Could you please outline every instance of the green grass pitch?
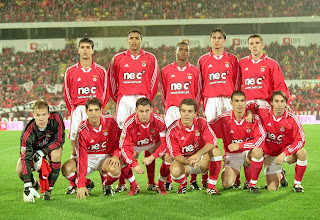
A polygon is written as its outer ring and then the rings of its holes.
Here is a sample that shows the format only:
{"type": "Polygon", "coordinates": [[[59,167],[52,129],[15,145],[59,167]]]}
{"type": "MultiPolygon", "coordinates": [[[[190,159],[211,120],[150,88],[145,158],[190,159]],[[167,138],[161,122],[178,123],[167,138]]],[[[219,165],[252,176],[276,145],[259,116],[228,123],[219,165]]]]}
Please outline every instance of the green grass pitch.
{"type": "MultiPolygon", "coordinates": [[[[264,177],[262,172],[257,185],[261,188],[260,194],[255,195],[241,189],[223,190],[219,179],[217,187],[221,194],[220,196],[208,196],[205,191],[189,191],[184,195],[175,194],[178,185],[174,182],[174,191],[169,192],[167,196],[160,195],[146,190],[147,180],[146,174],[140,175],[134,174],[141,188],[140,193],[132,197],[127,196],[125,192],[109,197],[105,197],[102,192],[100,177],[97,171],[88,176],[94,181],[96,186],[92,191],[92,195],[85,200],[77,200],[74,195],[64,195],[68,182],[61,174],[53,190],[51,202],[37,199],[35,204],[24,203],[22,198],[23,184],[16,174],[15,169],[19,154],[19,146],[20,132],[0,132],[0,153],[1,157],[0,190],[0,219],[137,219],[257,219],[320,219],[320,177],[319,173],[320,165],[319,137],[320,125],[305,125],[306,141],[305,149],[308,155],[308,166],[302,184],[305,189],[305,193],[299,194],[293,193],[291,188],[294,180],[294,166],[283,165],[287,172],[289,187],[280,189],[275,192],[270,192],[264,189],[264,177]]],[[[66,139],[62,163],[69,159],[70,153],[70,141],[66,139]]],[[[156,179],[159,173],[160,159],[157,159],[156,179]]],[[[241,178],[243,183],[244,175],[241,171],[241,178]]],[[[202,178],[198,174],[198,181],[202,178]]],[[[221,147],[221,140],[218,145],[221,147]]],[[[37,173],[33,174],[38,177],[37,173]]]]}

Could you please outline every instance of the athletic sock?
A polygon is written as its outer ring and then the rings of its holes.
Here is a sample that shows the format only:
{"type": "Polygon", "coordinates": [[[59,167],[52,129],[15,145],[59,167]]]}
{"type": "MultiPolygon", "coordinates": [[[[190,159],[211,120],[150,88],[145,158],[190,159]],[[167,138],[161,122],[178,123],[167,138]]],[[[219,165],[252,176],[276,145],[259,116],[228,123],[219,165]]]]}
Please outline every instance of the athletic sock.
{"type": "MultiPolygon", "coordinates": [[[[146,166],[148,181],[148,185],[155,184],[154,178],[155,176],[155,160],[152,160],[154,161],[150,164],[146,166]]],[[[148,151],[145,151],[145,157],[147,157],[151,155],[152,154],[148,151]]]]}
{"type": "Polygon", "coordinates": [[[307,160],[303,161],[302,161],[298,159],[296,163],[295,172],[295,176],[294,185],[301,185],[301,182],[305,172],[307,165],[307,160]]]}
{"type": "Polygon", "coordinates": [[[250,182],[249,187],[256,186],[257,181],[263,165],[263,161],[264,159],[262,156],[260,159],[252,158],[251,163],[251,178],[250,182]]]}
{"type": "Polygon", "coordinates": [[[160,174],[159,176],[157,185],[160,186],[160,185],[164,185],[164,181],[166,180],[170,173],[170,164],[172,163],[168,163],[163,161],[160,167],[160,174]]]}
{"type": "Polygon", "coordinates": [[[59,175],[60,170],[61,166],[61,162],[50,162],[50,166],[52,170],[49,175],[48,178],[49,183],[49,187],[53,187],[59,175]]]}
{"type": "Polygon", "coordinates": [[[212,157],[209,163],[209,171],[208,188],[216,187],[215,186],[216,184],[220,173],[221,167],[222,156],[215,156],[217,157],[212,157]]]}
{"type": "Polygon", "coordinates": [[[246,181],[246,182],[250,182],[251,176],[251,167],[249,166],[244,166],[244,170],[246,181]]]}
{"type": "Polygon", "coordinates": [[[116,181],[119,179],[120,175],[116,176],[111,175],[109,171],[106,175],[107,176],[103,184],[106,185],[111,185],[116,181]]]}

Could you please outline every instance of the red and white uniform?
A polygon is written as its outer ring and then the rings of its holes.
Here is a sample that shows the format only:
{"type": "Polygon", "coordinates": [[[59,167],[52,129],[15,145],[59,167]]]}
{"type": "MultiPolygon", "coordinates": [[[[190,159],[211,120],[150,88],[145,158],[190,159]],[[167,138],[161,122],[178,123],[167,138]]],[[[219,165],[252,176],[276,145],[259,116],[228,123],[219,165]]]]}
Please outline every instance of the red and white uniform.
{"type": "Polygon", "coordinates": [[[112,60],[108,70],[108,74],[110,78],[111,87],[111,91],[110,95],[115,102],[119,101],[123,95],[144,95],[152,101],[158,90],[159,74],[159,68],[158,63],[156,57],[152,54],[141,49],[140,54],[136,56],[132,55],[129,50],[115,55],[112,60]]]}
{"type": "Polygon", "coordinates": [[[179,67],[175,61],[162,69],[161,74],[161,88],[162,102],[165,109],[165,121],[168,128],[171,123],[180,118],[178,107],[180,103],[183,99],[191,98],[197,101],[198,105],[200,104],[201,92],[201,87],[200,72],[198,68],[188,62],[185,67],[179,67]]]}
{"type": "Polygon", "coordinates": [[[242,58],[239,63],[242,76],[242,89],[246,96],[246,99],[249,100],[262,99],[270,102],[270,98],[272,93],[277,90],[283,91],[289,98],[289,91],[287,86],[285,83],[283,74],[279,65],[276,61],[270,58],[264,54],[260,59],[256,61],[252,59],[252,55],[242,58]]]}
{"type": "Polygon", "coordinates": [[[279,117],[274,116],[272,107],[268,107],[262,108],[261,107],[255,110],[259,115],[266,130],[267,134],[265,144],[263,147],[263,151],[268,155],[273,156],[277,156],[283,152],[288,156],[293,154],[303,147],[305,143],[305,136],[303,128],[299,121],[294,114],[286,110],[285,111],[283,116],[279,117]]]}
{"type": "Polygon", "coordinates": [[[79,126],[76,141],[77,167],[77,171],[78,181],[77,186],[78,188],[86,186],[86,179],[88,167],[88,156],[93,155],[97,155],[116,156],[120,157],[119,143],[120,131],[115,120],[110,116],[104,115],[100,115],[100,126],[97,128],[93,128],[87,120],[83,121],[79,126]]]}
{"type": "Polygon", "coordinates": [[[134,151],[134,147],[141,147],[152,146],[161,141],[161,144],[152,155],[156,158],[163,156],[166,152],[166,146],[165,137],[166,127],[163,118],[158,114],[152,111],[149,123],[143,125],[139,120],[137,112],[133,114],[128,117],[124,125],[121,135],[119,145],[121,150],[121,154],[122,154],[127,164],[132,164],[132,168],[138,165],[137,160],[133,156],[134,151]]]}
{"type": "Polygon", "coordinates": [[[266,133],[264,128],[258,115],[254,115],[254,123],[249,123],[245,121],[245,114],[242,119],[243,120],[238,121],[235,117],[233,111],[229,111],[217,117],[209,123],[212,129],[215,133],[217,137],[223,139],[225,153],[238,153],[252,149],[262,147],[264,144],[266,133]],[[240,148],[238,151],[230,152],[227,146],[232,143],[238,143],[240,148]]]}
{"type": "Polygon", "coordinates": [[[186,127],[182,124],[180,119],[174,122],[168,129],[166,135],[167,147],[171,156],[176,157],[181,155],[187,157],[194,155],[197,151],[204,147],[206,144],[210,144],[217,145],[217,140],[215,134],[204,118],[195,117],[193,121],[193,125],[190,127],[186,127]]]}

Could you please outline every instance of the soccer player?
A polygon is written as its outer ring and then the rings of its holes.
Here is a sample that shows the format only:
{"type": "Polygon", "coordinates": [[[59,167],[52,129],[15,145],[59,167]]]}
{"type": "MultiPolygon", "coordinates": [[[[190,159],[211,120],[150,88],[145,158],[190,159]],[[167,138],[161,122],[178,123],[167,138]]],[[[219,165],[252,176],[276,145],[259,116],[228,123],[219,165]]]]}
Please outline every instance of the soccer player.
{"type": "Polygon", "coordinates": [[[190,174],[206,173],[209,169],[209,176],[207,193],[211,195],[220,195],[216,187],[217,180],[220,172],[222,158],[220,149],[217,146],[216,136],[204,118],[196,117],[198,107],[196,101],[192,99],[185,99],[180,103],[179,107],[181,118],[169,126],[166,135],[167,147],[171,156],[174,158],[174,162],[171,164],[170,169],[171,176],[176,183],[180,183],[178,193],[186,193],[187,181],[186,177],[190,174]]]}
{"type": "Polygon", "coordinates": [[[29,122],[27,124],[22,132],[21,139],[21,144],[20,157],[17,166],[17,175],[23,180],[24,184],[23,198],[25,202],[35,202],[34,197],[40,198],[40,195],[36,191],[39,186],[39,182],[33,177],[32,170],[38,171],[40,176],[40,184],[44,200],[51,200],[51,191],[59,175],[61,164],[62,149],[65,139],[65,130],[63,120],[59,114],[55,112],[50,113],[48,103],[42,100],[37,100],[33,106],[33,119],[29,122]],[[50,167],[46,166],[48,160],[50,164],[50,167]]]}
{"type": "Polygon", "coordinates": [[[240,172],[241,166],[251,166],[251,175],[245,177],[250,181],[250,192],[255,193],[259,193],[259,190],[256,184],[263,165],[263,152],[262,147],[265,140],[266,134],[258,115],[254,115],[255,120],[254,123],[249,123],[245,121],[246,111],[246,99],[245,94],[241,91],[235,91],[231,96],[231,103],[233,110],[224,113],[212,120],[209,124],[215,133],[217,137],[223,139],[225,155],[224,154],[225,160],[224,167],[221,176],[223,187],[228,188],[232,187],[236,179],[240,172]]]}
{"type": "Polygon", "coordinates": [[[69,160],[63,164],[62,171],[64,177],[70,181],[72,187],[77,187],[77,199],[85,199],[89,194],[94,185],[92,181],[86,178],[89,174],[96,170],[98,170],[101,176],[104,194],[107,196],[112,196],[113,192],[112,183],[116,181],[119,178],[121,170],[119,144],[120,131],[115,120],[110,116],[102,115],[102,104],[98,98],[93,97],[88,99],[85,106],[88,118],[80,123],[76,137],[76,153],[77,157],[69,160]]]}
{"type": "MultiPolygon", "coordinates": [[[[137,100],[136,105],[136,112],[128,117],[125,123],[121,134],[120,145],[121,153],[127,166],[122,172],[129,177],[127,178],[130,183],[130,190],[128,195],[133,195],[139,192],[139,187],[131,170],[131,166],[135,170],[137,174],[143,174],[144,171],[137,161],[139,154],[143,151],[149,151],[151,155],[142,161],[146,166],[153,162],[158,157],[162,157],[163,162],[160,168],[160,175],[158,183],[155,190],[162,194],[167,194],[164,186],[164,182],[169,174],[169,167],[172,159],[166,152],[166,144],[165,137],[166,127],[163,119],[157,113],[153,112],[153,103],[147,98],[144,97],[137,100]],[[130,172],[130,175],[127,173],[130,172]]],[[[148,180],[148,181],[150,185],[150,180],[148,180]]]]}
{"type": "Polygon", "coordinates": [[[102,110],[107,103],[109,99],[109,91],[107,87],[108,82],[105,68],[94,62],[93,61],[92,57],[94,53],[94,42],[90,39],[86,37],[80,40],[78,46],[78,53],[80,57],[80,61],[67,69],[65,74],[64,81],[64,96],[66,105],[69,112],[71,116],[71,126],[68,137],[70,138],[72,147],[72,153],[71,157],[75,155],[75,139],[78,127],[81,122],[86,119],[85,104],[88,98],[93,97],[97,97],[102,103],[102,110]]]}
{"type": "Polygon", "coordinates": [[[264,54],[263,50],[265,46],[263,43],[263,40],[261,36],[256,34],[249,36],[248,41],[248,47],[251,52],[250,55],[241,59],[239,64],[242,77],[242,90],[245,94],[248,101],[247,103],[254,102],[260,105],[270,105],[270,98],[272,93],[276,90],[281,90],[285,92],[288,98],[289,96],[289,91],[285,83],[282,71],[278,63],[264,54]]]}
{"type": "Polygon", "coordinates": [[[163,105],[165,109],[165,121],[167,128],[176,120],[180,118],[179,110],[178,106],[182,100],[187,98],[191,98],[196,100],[198,105],[200,104],[201,88],[200,72],[198,68],[188,62],[188,58],[190,54],[190,50],[189,45],[185,42],[181,42],[177,44],[175,53],[176,61],[164,67],[161,72],[161,96],[163,105]]]}
{"type": "Polygon", "coordinates": [[[239,71],[239,66],[237,57],[234,55],[226,52],[224,48],[224,44],[226,43],[226,34],[224,30],[217,28],[212,31],[210,37],[210,41],[212,48],[210,52],[203,55],[198,61],[198,66],[200,69],[202,81],[202,97],[204,100],[204,109],[206,117],[208,122],[210,121],[219,115],[227,111],[232,110],[232,105],[231,107],[230,100],[231,94],[235,91],[240,90],[241,79],[239,71]]]}
{"type": "MultiPolygon", "coordinates": [[[[128,33],[128,41],[129,50],[116,54],[111,61],[108,71],[108,77],[110,77],[110,96],[117,104],[117,122],[121,130],[123,128],[123,124],[130,115],[135,112],[136,102],[140,97],[147,97],[152,101],[156,94],[158,89],[159,75],[159,69],[158,62],[155,56],[141,48],[142,42],[142,32],[138,29],[131,29],[128,33]]],[[[149,178],[151,181],[149,190],[154,190],[154,178],[155,162],[147,166],[147,171],[149,178]]],[[[121,174],[118,186],[116,191],[119,192],[126,190],[125,180],[121,174]]],[[[150,156],[146,150],[146,156],[150,156]]]]}
{"type": "Polygon", "coordinates": [[[254,110],[258,113],[266,130],[267,134],[266,139],[264,147],[263,145],[265,171],[267,188],[272,191],[277,190],[280,184],[281,167],[283,162],[290,164],[296,163],[295,172],[295,178],[293,186],[293,192],[305,192],[301,184],[302,179],[307,166],[307,157],[306,150],[303,148],[305,143],[305,136],[303,128],[299,121],[294,114],[287,110],[286,108],[288,100],[286,93],[278,90],[273,92],[270,99],[271,103],[271,106],[264,107],[256,105],[254,110]]]}

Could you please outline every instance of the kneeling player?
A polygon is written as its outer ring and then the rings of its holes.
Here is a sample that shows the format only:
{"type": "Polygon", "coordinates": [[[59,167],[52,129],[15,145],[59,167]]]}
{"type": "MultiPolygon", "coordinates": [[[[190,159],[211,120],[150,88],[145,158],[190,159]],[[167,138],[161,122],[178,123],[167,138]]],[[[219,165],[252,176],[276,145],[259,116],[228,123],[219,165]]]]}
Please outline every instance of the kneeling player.
{"type": "Polygon", "coordinates": [[[51,200],[51,191],[59,175],[61,164],[62,149],[65,139],[64,125],[63,120],[60,115],[54,112],[50,113],[49,111],[49,107],[46,101],[36,101],[33,106],[33,113],[34,119],[27,123],[21,135],[21,146],[20,157],[17,166],[17,173],[24,183],[23,198],[25,202],[35,202],[34,197],[40,198],[40,195],[36,191],[39,187],[39,182],[33,178],[32,170],[38,171],[40,175],[41,190],[44,200],[51,200]],[[50,161],[50,168],[48,165],[47,160],[50,161]]]}
{"type": "Polygon", "coordinates": [[[90,193],[90,191],[94,186],[93,182],[85,177],[97,169],[101,175],[104,194],[107,196],[112,196],[113,192],[112,183],[116,181],[119,178],[121,170],[120,160],[119,141],[120,131],[115,120],[111,116],[102,115],[102,104],[98,98],[89,98],[86,102],[86,113],[89,118],[81,122],[79,126],[76,138],[76,159],[71,159],[64,163],[62,169],[63,174],[70,182],[72,187],[77,187],[77,199],[85,199],[90,193]]]}
{"type": "Polygon", "coordinates": [[[155,189],[158,192],[162,194],[167,194],[164,186],[164,182],[169,174],[169,167],[172,161],[172,159],[166,152],[165,134],[166,128],[164,121],[157,113],[153,112],[153,105],[148,98],[139,98],[136,103],[136,113],[130,115],[124,124],[120,140],[120,145],[121,153],[125,161],[129,165],[122,169],[123,174],[130,183],[130,190],[128,195],[133,195],[139,192],[139,187],[132,172],[131,166],[139,174],[143,174],[144,171],[137,161],[139,154],[143,151],[149,151],[152,155],[144,159],[143,164],[147,165],[151,164],[155,158],[162,156],[163,162],[160,168],[160,175],[158,183],[155,189]]]}
{"type": "Polygon", "coordinates": [[[220,195],[216,187],[217,180],[220,172],[222,158],[220,149],[217,146],[216,136],[204,118],[196,117],[197,107],[196,101],[192,99],[185,99],[179,104],[180,119],[171,124],[166,134],[167,147],[174,160],[170,167],[170,173],[175,182],[180,183],[178,193],[186,193],[187,185],[187,175],[205,173],[209,170],[209,176],[207,193],[211,195],[220,195]]]}
{"type": "Polygon", "coordinates": [[[245,94],[241,91],[234,91],[231,97],[231,103],[233,110],[224,113],[214,119],[209,123],[218,138],[222,138],[223,139],[225,154],[225,161],[223,170],[221,176],[223,187],[228,188],[232,187],[235,181],[237,176],[240,172],[241,166],[251,166],[251,172],[246,172],[246,174],[250,173],[250,175],[246,175],[247,181],[250,182],[250,192],[259,193],[259,189],[256,185],[263,163],[263,152],[262,147],[264,143],[266,134],[258,115],[254,115],[255,120],[254,123],[249,123],[245,121],[246,105],[246,99],[245,94]]]}
{"type": "Polygon", "coordinates": [[[271,107],[260,107],[256,106],[255,110],[260,116],[267,133],[265,145],[263,148],[265,155],[264,163],[265,167],[266,183],[268,190],[274,191],[278,189],[280,182],[280,176],[282,164],[284,162],[291,164],[296,163],[295,174],[295,178],[293,188],[293,192],[304,192],[301,182],[307,165],[307,157],[306,150],[303,148],[305,143],[305,136],[303,128],[299,121],[294,114],[290,112],[286,109],[287,103],[287,95],[282,91],[275,91],[271,97],[271,107]]]}

